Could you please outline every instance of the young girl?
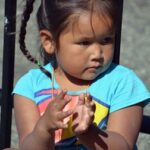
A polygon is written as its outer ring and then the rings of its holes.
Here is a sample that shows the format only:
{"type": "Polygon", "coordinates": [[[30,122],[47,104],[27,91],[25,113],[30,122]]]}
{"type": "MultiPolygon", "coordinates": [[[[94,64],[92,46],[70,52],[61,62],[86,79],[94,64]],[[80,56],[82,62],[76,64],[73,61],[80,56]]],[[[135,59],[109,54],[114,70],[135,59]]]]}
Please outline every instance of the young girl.
{"type": "Polygon", "coordinates": [[[118,0],[42,0],[37,15],[37,19],[39,27],[39,31],[44,52],[44,56],[48,56],[47,59],[48,64],[44,66],[40,65],[37,60],[32,57],[26,47],[25,43],[26,25],[33,8],[34,0],[27,0],[25,10],[23,14],[20,35],[20,47],[25,56],[31,61],[38,65],[40,69],[33,69],[23,76],[18,82],[14,90],[14,105],[16,121],[20,144],[20,150],[99,150],[130,150],[135,149],[135,145],[138,135],[142,119],[143,107],[150,97],[150,94],[141,81],[131,69],[112,63],[114,51],[114,43],[117,19],[118,0]]]}

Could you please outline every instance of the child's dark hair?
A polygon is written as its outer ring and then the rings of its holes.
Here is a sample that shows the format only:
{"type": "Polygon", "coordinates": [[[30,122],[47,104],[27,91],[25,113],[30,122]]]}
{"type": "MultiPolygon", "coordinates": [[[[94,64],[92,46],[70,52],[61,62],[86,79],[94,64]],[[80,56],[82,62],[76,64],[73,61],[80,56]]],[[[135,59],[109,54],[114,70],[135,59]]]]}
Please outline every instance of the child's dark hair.
{"type": "MultiPolygon", "coordinates": [[[[72,14],[76,14],[80,16],[80,13],[87,11],[91,11],[91,14],[96,11],[96,12],[99,11],[101,15],[105,16],[105,15],[109,17],[112,21],[114,27],[115,27],[117,22],[117,18],[118,0],[41,0],[41,4],[38,10],[37,15],[37,21],[39,29],[40,30],[45,29],[51,32],[53,39],[56,44],[56,47],[59,42],[59,36],[61,33],[69,23],[70,20],[68,19],[72,14]]],[[[24,55],[32,62],[39,65],[40,69],[49,76],[50,76],[38,62],[35,58],[33,58],[27,49],[25,44],[26,26],[28,21],[30,17],[30,15],[33,9],[33,4],[35,0],[26,0],[26,5],[22,18],[19,43],[20,43],[20,48],[24,55]]],[[[49,62],[52,60],[48,60],[49,62]]]]}

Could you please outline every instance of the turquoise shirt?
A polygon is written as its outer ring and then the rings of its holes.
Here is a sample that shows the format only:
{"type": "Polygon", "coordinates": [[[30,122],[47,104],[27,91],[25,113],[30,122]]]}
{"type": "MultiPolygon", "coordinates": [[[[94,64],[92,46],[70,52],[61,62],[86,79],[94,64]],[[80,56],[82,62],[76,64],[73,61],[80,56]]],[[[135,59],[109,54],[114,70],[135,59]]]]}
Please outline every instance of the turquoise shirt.
{"type": "MultiPolygon", "coordinates": [[[[96,107],[94,123],[95,122],[99,128],[103,129],[107,129],[107,121],[109,113],[120,110],[121,109],[142,102],[147,103],[150,96],[149,92],[141,80],[137,76],[133,71],[121,65],[111,64],[107,71],[98,76],[92,83],[87,90],[90,94],[95,103],[96,107]]],[[[32,69],[26,74],[20,78],[15,87],[13,93],[21,95],[26,97],[35,103],[40,111],[41,115],[45,112],[46,107],[52,98],[52,80],[42,73],[40,69],[32,69]]],[[[65,150],[69,149],[70,150],[76,150],[77,145],[79,150],[85,150],[85,148],[81,146],[74,134],[71,127],[71,121],[68,121],[70,125],[68,129],[61,131],[61,137],[59,138],[56,131],[56,139],[55,141],[57,146],[62,148],[65,150]]],[[[87,91],[85,89],[80,91],[69,91],[66,93],[72,97],[72,101],[69,107],[75,107],[78,100],[78,95],[87,91]]],[[[60,89],[59,85],[55,78],[54,83],[54,92],[56,96],[60,89]]],[[[52,67],[49,63],[48,65],[44,66],[46,70],[52,73],[52,67]]]]}

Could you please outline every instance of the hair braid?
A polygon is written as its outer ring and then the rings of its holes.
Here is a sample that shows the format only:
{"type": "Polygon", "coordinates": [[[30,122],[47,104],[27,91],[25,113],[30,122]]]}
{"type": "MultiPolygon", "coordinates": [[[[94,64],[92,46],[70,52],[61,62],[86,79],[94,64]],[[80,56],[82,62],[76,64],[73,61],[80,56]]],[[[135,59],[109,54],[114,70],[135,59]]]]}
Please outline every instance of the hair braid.
{"type": "Polygon", "coordinates": [[[30,18],[31,13],[33,10],[33,3],[36,1],[34,0],[26,0],[26,4],[25,9],[22,15],[21,25],[20,29],[19,40],[20,48],[22,52],[26,57],[28,60],[37,65],[38,65],[42,72],[46,74],[47,76],[51,78],[51,74],[45,69],[42,66],[30,53],[26,47],[25,41],[26,29],[27,23],[30,18]]]}

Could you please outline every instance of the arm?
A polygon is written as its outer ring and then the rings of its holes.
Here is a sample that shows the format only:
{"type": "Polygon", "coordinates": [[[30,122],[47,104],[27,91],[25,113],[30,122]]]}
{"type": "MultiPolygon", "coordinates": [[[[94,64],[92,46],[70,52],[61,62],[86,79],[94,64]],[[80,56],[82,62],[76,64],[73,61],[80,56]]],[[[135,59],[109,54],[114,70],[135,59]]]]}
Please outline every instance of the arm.
{"type": "Polygon", "coordinates": [[[37,150],[48,150],[51,146],[53,150],[54,148],[54,140],[52,136],[52,134],[48,134],[48,133],[38,126],[38,122],[40,122],[40,116],[39,112],[35,103],[34,103],[30,100],[24,97],[17,95],[15,95],[14,98],[14,104],[15,116],[17,128],[19,139],[20,149],[23,150],[27,149],[30,150],[30,149],[32,150],[36,149],[37,150]]]}
{"type": "Polygon", "coordinates": [[[96,126],[92,125],[91,125],[87,131],[82,134],[81,133],[78,137],[82,144],[86,146],[89,150],[101,150],[105,149],[110,150],[133,150],[135,144],[138,136],[142,120],[143,110],[142,106],[139,104],[140,105],[136,105],[122,109],[118,111],[111,113],[109,117],[108,122],[107,130],[105,131],[103,131],[97,128],[96,126]]]}
{"type": "Polygon", "coordinates": [[[64,107],[71,100],[69,99],[64,99],[66,93],[62,91],[55,99],[50,102],[44,114],[40,118],[40,115],[37,107],[35,103],[30,100],[24,97],[17,95],[15,95],[14,100],[14,105],[16,122],[18,133],[19,134],[20,148],[22,150],[53,150],[54,148],[54,131],[58,129],[59,128],[63,129],[68,127],[67,123],[64,123],[63,120],[65,118],[72,114],[72,111],[61,112],[64,107]]]}

